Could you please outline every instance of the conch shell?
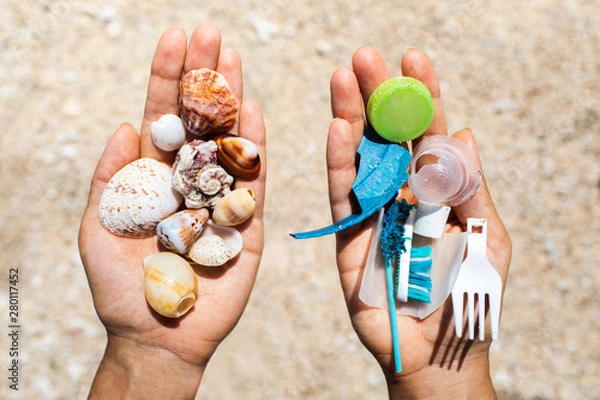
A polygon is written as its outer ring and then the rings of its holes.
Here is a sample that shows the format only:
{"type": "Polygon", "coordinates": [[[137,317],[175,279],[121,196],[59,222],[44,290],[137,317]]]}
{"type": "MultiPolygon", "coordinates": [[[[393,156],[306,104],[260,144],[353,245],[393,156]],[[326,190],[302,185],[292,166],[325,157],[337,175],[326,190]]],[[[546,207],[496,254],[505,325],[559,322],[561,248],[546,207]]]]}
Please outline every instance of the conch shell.
{"type": "Polygon", "coordinates": [[[197,284],[197,279],[194,271],[190,264],[183,258],[175,253],[165,252],[161,252],[149,256],[144,259],[145,293],[146,299],[149,305],[159,314],[170,318],[177,318],[188,312],[193,306],[196,300],[197,284]]]}
{"type": "Polygon", "coordinates": [[[217,147],[214,141],[209,141],[195,140],[182,147],[176,157],[172,181],[173,187],[184,196],[186,207],[191,208],[201,208],[205,207],[212,208],[225,194],[229,193],[233,178],[221,166],[217,165],[217,147]]]}
{"type": "Polygon", "coordinates": [[[243,245],[243,240],[239,231],[235,228],[216,225],[212,220],[208,220],[206,228],[200,237],[191,247],[187,255],[189,259],[200,265],[208,267],[217,267],[222,265],[239,254],[243,245]]]}
{"type": "Polygon", "coordinates": [[[116,235],[135,238],[149,237],[155,234],[156,227],[161,220],[177,211],[182,201],[182,196],[174,190],[171,184],[172,169],[167,165],[151,158],[141,158],[125,166],[114,175],[106,186],[100,199],[99,212],[100,221],[105,228],[116,235]]]}
{"type": "Polygon", "coordinates": [[[250,218],[255,211],[256,203],[253,191],[247,188],[241,188],[232,191],[225,195],[216,205],[213,211],[212,218],[215,223],[225,226],[233,226],[241,224],[250,218]]]}
{"type": "Polygon", "coordinates": [[[181,254],[185,254],[189,248],[198,238],[201,234],[209,217],[209,211],[205,208],[199,209],[189,209],[183,210],[166,218],[159,223],[156,230],[158,238],[167,249],[181,254]]]}
{"type": "Polygon", "coordinates": [[[206,68],[189,71],[180,81],[180,98],[179,102],[180,116],[184,125],[189,132],[203,139],[218,133],[224,133],[231,129],[235,123],[237,112],[239,107],[236,99],[225,78],[217,72],[206,68]]]}
{"type": "Polygon", "coordinates": [[[261,165],[257,147],[252,141],[238,136],[228,135],[220,135],[214,139],[217,145],[217,155],[219,164],[230,174],[237,178],[251,180],[257,177],[259,173],[261,165]]]}

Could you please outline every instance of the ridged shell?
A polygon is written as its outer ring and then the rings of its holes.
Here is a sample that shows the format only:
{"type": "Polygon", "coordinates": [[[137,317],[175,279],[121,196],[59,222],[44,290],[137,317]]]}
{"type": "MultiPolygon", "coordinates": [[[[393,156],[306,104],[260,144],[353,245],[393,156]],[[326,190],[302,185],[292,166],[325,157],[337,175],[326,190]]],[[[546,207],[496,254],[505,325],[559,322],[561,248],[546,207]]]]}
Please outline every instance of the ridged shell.
{"type": "Polygon", "coordinates": [[[234,126],[239,105],[225,78],[217,72],[206,68],[189,71],[180,81],[180,116],[184,125],[189,132],[201,138],[208,138],[214,134],[227,132],[234,126]]]}
{"type": "Polygon", "coordinates": [[[197,279],[194,270],[186,260],[176,254],[168,252],[162,252],[146,257],[143,262],[144,266],[144,275],[145,295],[148,303],[158,314],[171,318],[176,318],[182,316],[190,310],[196,301],[197,283],[197,279]]]}
{"type": "Polygon", "coordinates": [[[200,209],[187,209],[174,214],[166,218],[159,223],[156,230],[158,238],[165,247],[180,254],[185,254],[189,248],[198,238],[202,232],[209,217],[209,213],[207,209],[204,208],[200,209]]]}
{"type": "Polygon", "coordinates": [[[151,158],[141,158],[125,166],[114,175],[105,188],[101,197],[99,208],[100,221],[105,228],[116,235],[135,238],[149,237],[155,234],[156,227],[161,220],[177,211],[182,201],[182,196],[174,190],[171,184],[172,171],[169,166],[151,158]]]}
{"type": "Polygon", "coordinates": [[[235,228],[216,225],[212,220],[208,220],[207,225],[200,238],[193,244],[188,253],[188,258],[200,265],[210,267],[217,267],[222,265],[239,254],[243,246],[243,240],[241,234],[235,228]]]}
{"type": "Polygon", "coordinates": [[[225,195],[216,205],[213,211],[212,218],[215,223],[225,226],[233,226],[241,224],[250,218],[255,211],[256,203],[253,191],[248,188],[241,188],[232,191],[225,195]]]}
{"type": "Polygon", "coordinates": [[[261,165],[257,146],[251,141],[242,137],[221,135],[214,139],[217,145],[217,155],[219,164],[230,174],[237,178],[249,180],[255,179],[259,173],[261,165]]]}
{"type": "Polygon", "coordinates": [[[188,253],[188,257],[200,265],[210,267],[217,267],[226,263],[231,257],[231,249],[226,245],[225,241],[221,237],[214,235],[200,237],[200,238],[193,244],[188,253]]]}

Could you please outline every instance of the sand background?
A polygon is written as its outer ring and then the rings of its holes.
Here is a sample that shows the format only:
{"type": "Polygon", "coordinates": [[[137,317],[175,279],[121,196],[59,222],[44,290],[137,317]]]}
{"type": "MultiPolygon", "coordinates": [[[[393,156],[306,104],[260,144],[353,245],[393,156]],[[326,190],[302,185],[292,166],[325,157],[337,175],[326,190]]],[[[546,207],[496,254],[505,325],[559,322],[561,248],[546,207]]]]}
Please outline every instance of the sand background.
{"type": "Polygon", "coordinates": [[[325,137],[330,118],[328,81],[335,68],[349,64],[354,49],[367,44],[380,50],[395,75],[402,54],[408,47],[420,47],[431,55],[440,80],[450,131],[471,126],[479,143],[486,176],[515,246],[499,340],[492,346],[492,376],[502,399],[600,399],[600,269],[600,162],[600,3],[595,0],[416,1],[222,1],[218,2],[113,0],[103,2],[3,0],[0,5],[0,225],[1,273],[0,288],[0,363],[0,398],[73,399],[85,397],[104,348],[105,333],[95,314],[75,242],[92,172],[108,138],[122,121],[140,126],[152,53],[163,30],[176,25],[191,33],[197,24],[211,22],[220,27],[224,44],[236,47],[244,62],[245,95],[262,103],[268,130],[268,181],[265,254],[253,294],[240,324],[218,349],[206,372],[198,399],[384,399],[384,379],[372,356],[363,349],[351,327],[342,298],[335,265],[333,238],[295,242],[287,233],[329,224],[325,168],[325,137]],[[21,377],[19,394],[11,393],[5,376],[8,359],[8,268],[20,268],[21,377]]]}

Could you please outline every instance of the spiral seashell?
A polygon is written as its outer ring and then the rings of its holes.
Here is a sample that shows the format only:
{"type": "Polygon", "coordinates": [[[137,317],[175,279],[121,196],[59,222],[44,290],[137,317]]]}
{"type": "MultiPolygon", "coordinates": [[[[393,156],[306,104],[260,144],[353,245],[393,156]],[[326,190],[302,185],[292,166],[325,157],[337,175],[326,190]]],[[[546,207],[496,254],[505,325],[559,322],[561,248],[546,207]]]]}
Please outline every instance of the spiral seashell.
{"type": "Polygon", "coordinates": [[[165,151],[172,151],[177,150],[184,144],[185,138],[185,130],[179,116],[172,114],[165,114],[151,124],[150,128],[151,130],[151,137],[154,144],[159,148],[165,151]]]}
{"type": "Polygon", "coordinates": [[[261,165],[257,146],[251,141],[242,137],[227,135],[221,135],[214,139],[217,145],[217,155],[219,164],[230,174],[237,178],[248,180],[255,179],[259,173],[261,165]]]}
{"type": "Polygon", "coordinates": [[[156,229],[157,237],[166,248],[180,254],[185,254],[189,248],[198,238],[202,232],[209,217],[208,209],[202,208],[200,209],[187,209],[174,214],[162,220],[158,225],[156,229]]]}
{"type": "Polygon", "coordinates": [[[197,280],[194,270],[186,260],[177,254],[168,252],[162,252],[148,256],[143,260],[144,270],[144,282],[146,299],[151,308],[161,315],[170,318],[177,318],[188,312],[193,306],[196,300],[197,280]]]}
{"type": "Polygon", "coordinates": [[[155,234],[156,227],[161,220],[177,211],[182,201],[182,196],[174,190],[171,184],[172,171],[169,166],[151,158],[141,158],[125,166],[114,175],[106,186],[101,197],[99,207],[99,216],[101,224],[109,231],[119,236],[135,238],[149,237],[155,234]]]}
{"type": "Polygon", "coordinates": [[[195,140],[182,147],[176,157],[172,181],[173,186],[177,191],[183,195],[187,208],[201,208],[206,207],[211,208],[226,194],[230,191],[230,187],[233,182],[233,177],[228,174],[224,169],[217,164],[217,147],[214,141],[209,141],[195,140]]]}
{"type": "Polygon", "coordinates": [[[189,71],[180,81],[180,98],[179,102],[180,114],[183,124],[189,132],[201,138],[208,138],[214,134],[226,132],[234,126],[239,105],[225,78],[217,72],[206,68],[189,71]]]}
{"type": "Polygon", "coordinates": [[[242,188],[231,191],[227,194],[215,205],[212,216],[213,221],[219,225],[228,226],[233,226],[241,224],[250,218],[255,211],[256,203],[253,191],[247,188],[242,188]]]}
{"type": "Polygon", "coordinates": [[[235,228],[217,225],[210,218],[201,236],[191,247],[187,255],[189,259],[200,265],[210,267],[217,267],[222,265],[239,254],[243,246],[243,240],[239,231],[235,228]]]}

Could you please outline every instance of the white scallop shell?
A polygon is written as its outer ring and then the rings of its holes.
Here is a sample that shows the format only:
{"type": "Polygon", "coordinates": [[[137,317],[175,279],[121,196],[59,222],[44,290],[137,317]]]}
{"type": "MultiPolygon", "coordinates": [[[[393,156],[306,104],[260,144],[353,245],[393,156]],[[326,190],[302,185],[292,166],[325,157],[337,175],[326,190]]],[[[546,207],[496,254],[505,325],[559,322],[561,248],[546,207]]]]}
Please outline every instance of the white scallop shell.
{"type": "Polygon", "coordinates": [[[166,151],[172,151],[177,150],[184,144],[185,138],[185,129],[181,120],[176,114],[165,114],[156,121],[152,123],[150,127],[152,140],[155,145],[159,148],[166,151]]]}
{"type": "Polygon", "coordinates": [[[221,266],[231,259],[237,256],[241,251],[243,244],[243,240],[239,231],[235,228],[216,225],[212,220],[208,220],[205,229],[200,237],[191,247],[187,256],[193,261],[202,266],[214,267],[221,266]]]}
{"type": "Polygon", "coordinates": [[[149,237],[155,234],[156,227],[161,220],[177,211],[182,201],[182,197],[171,185],[172,170],[169,166],[151,158],[141,158],[125,166],[114,175],[105,188],[100,201],[99,210],[100,221],[105,228],[116,235],[135,238],[149,237]]]}
{"type": "Polygon", "coordinates": [[[170,252],[162,252],[148,256],[143,260],[144,268],[144,282],[146,299],[149,305],[159,314],[170,318],[176,318],[181,316],[191,309],[196,300],[197,284],[197,279],[194,271],[188,262],[182,257],[170,252]]]}

